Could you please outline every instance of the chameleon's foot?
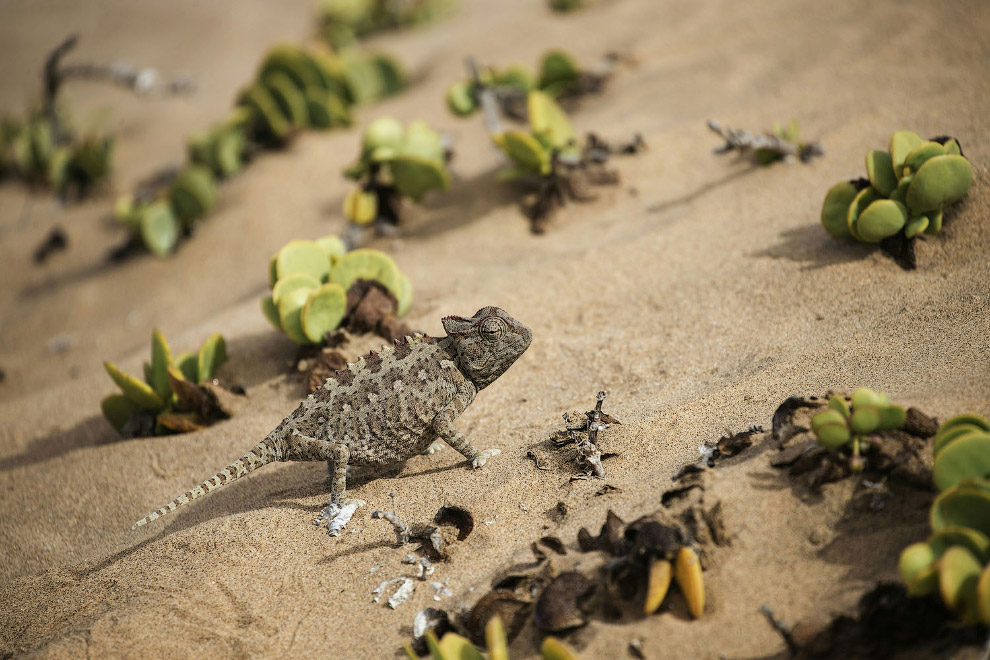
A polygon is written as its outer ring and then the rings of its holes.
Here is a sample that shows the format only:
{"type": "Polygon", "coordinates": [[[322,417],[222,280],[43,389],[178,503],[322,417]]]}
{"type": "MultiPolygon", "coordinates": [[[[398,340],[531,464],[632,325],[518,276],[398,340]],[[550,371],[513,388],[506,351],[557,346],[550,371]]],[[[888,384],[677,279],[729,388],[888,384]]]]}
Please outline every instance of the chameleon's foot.
{"type": "Polygon", "coordinates": [[[431,455],[436,453],[442,450],[446,444],[443,440],[437,440],[432,443],[427,449],[423,451],[423,455],[431,455]]]}
{"type": "Polygon", "coordinates": [[[502,451],[497,448],[482,450],[472,461],[472,467],[476,469],[484,466],[489,458],[499,455],[502,451]]]}
{"type": "Polygon", "coordinates": [[[318,526],[326,526],[330,537],[339,536],[358,508],[366,503],[358,499],[344,499],[339,504],[331,501],[320,512],[314,519],[314,524],[318,526]]]}

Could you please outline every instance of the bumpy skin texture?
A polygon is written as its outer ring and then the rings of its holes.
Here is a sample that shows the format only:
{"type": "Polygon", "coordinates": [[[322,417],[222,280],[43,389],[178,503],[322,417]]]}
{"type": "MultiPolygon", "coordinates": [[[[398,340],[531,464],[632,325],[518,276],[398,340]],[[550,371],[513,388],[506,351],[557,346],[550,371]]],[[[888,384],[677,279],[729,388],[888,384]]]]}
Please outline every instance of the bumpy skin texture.
{"type": "Polygon", "coordinates": [[[373,474],[391,474],[408,459],[423,452],[436,440],[443,440],[467,458],[474,467],[480,467],[499,450],[478,451],[452,426],[454,421],[474,399],[477,392],[499,378],[530,345],[531,331],[497,307],[484,307],[469,318],[450,316],[442,320],[447,336],[442,339],[416,335],[372,353],[336,373],[248,453],[207,480],[134,524],[132,528],[139,527],[260,467],[276,461],[327,461],[333,478],[330,501],[316,521],[318,525],[332,521],[340,510],[346,486],[347,466],[361,466],[373,474]]]}

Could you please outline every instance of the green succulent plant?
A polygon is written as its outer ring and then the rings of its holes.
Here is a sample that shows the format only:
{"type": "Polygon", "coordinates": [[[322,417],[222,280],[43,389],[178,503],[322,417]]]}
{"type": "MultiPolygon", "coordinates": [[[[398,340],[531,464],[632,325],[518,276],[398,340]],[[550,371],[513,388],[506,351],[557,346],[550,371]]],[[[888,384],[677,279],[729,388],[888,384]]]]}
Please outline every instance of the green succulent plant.
{"type": "Polygon", "coordinates": [[[271,259],[269,265],[269,279],[273,292],[261,301],[262,312],[272,325],[283,332],[294,342],[301,345],[321,344],[328,334],[340,326],[347,312],[347,292],[358,279],[378,282],[397,299],[397,315],[405,315],[412,302],[412,287],[410,281],[398,268],[388,255],[378,250],[364,248],[347,252],[343,243],[338,237],[330,235],[313,241],[293,240],[286,244],[271,259]]]}
{"type": "Polygon", "coordinates": [[[925,141],[915,132],[901,130],[891,137],[888,151],[872,150],[866,156],[867,179],[841,182],[832,187],[826,195],[821,215],[822,224],[833,237],[841,239],[850,238],[862,242],[877,243],[901,233],[909,240],[923,234],[937,234],[941,231],[944,207],[959,201],[966,195],[973,181],[973,170],[956,139],[947,137],[925,141]]]}
{"type": "Polygon", "coordinates": [[[91,134],[79,138],[69,135],[56,136],[52,128],[51,118],[39,111],[30,114],[24,121],[6,118],[0,131],[0,172],[13,173],[28,183],[46,185],[64,199],[73,191],[80,199],[110,177],[113,148],[112,138],[91,134]]]}
{"type": "Polygon", "coordinates": [[[453,0],[422,0],[397,2],[392,0],[320,0],[317,10],[322,38],[335,48],[352,45],[358,39],[376,32],[406,27],[433,20],[450,12],[455,4],[453,0]]]}
{"type": "Polygon", "coordinates": [[[513,168],[499,173],[499,179],[505,181],[529,175],[544,177],[551,175],[554,169],[554,161],[562,157],[576,157],[580,151],[576,141],[576,134],[567,116],[547,94],[539,91],[530,91],[527,102],[530,132],[512,129],[493,136],[493,141],[513,163],[513,168]]]}
{"type": "Polygon", "coordinates": [[[832,396],[828,403],[828,409],[819,413],[812,418],[812,429],[819,442],[829,451],[838,451],[848,447],[851,449],[850,467],[855,472],[861,472],[866,465],[861,453],[869,446],[863,437],[875,433],[897,429],[904,425],[906,413],[902,407],[891,403],[889,397],[884,393],[876,392],[867,388],[859,388],[852,394],[850,406],[842,396],[832,396]]]}
{"type": "Polygon", "coordinates": [[[581,70],[574,57],[563,49],[554,49],[543,54],[535,74],[521,64],[514,64],[504,69],[486,68],[479,71],[477,77],[455,82],[448,89],[446,97],[448,109],[457,116],[466,117],[474,114],[480,107],[480,90],[487,87],[494,90],[496,98],[502,102],[503,111],[510,116],[520,115],[519,111],[514,106],[519,101],[525,101],[528,92],[536,90],[556,98],[575,92],[581,88],[585,78],[591,75],[581,70]]]}
{"type": "MultiPolygon", "coordinates": [[[[425,635],[427,647],[433,660],[487,660],[509,660],[508,641],[503,623],[498,616],[493,616],[485,626],[485,638],[488,655],[484,655],[467,638],[452,632],[447,632],[438,640],[433,631],[427,631],[425,635]]],[[[553,636],[546,636],[543,641],[540,651],[542,660],[578,660],[577,654],[553,636]]],[[[418,657],[408,643],[404,643],[402,647],[410,660],[417,660],[418,657]]]]}
{"type": "Polygon", "coordinates": [[[446,150],[441,136],[423,121],[412,121],[405,127],[392,116],[382,116],[369,123],[364,130],[360,155],[356,163],[345,171],[345,175],[357,181],[360,186],[345,197],[343,211],[348,220],[355,225],[368,225],[378,220],[393,224],[399,224],[398,210],[402,196],[418,202],[431,190],[443,190],[449,187],[450,178],[446,166],[446,150]]]}
{"type": "Polygon", "coordinates": [[[151,361],[144,363],[142,380],[123,372],[111,361],[104,362],[105,370],[120,389],[122,393],[109,395],[102,400],[101,407],[103,414],[118,432],[125,433],[133,419],[138,416],[154,419],[154,433],[186,430],[190,423],[199,424],[203,421],[195,411],[181,410],[180,399],[174,384],[198,384],[213,378],[219,368],[227,359],[225,339],[218,333],[212,335],[205,340],[196,353],[186,352],[173,357],[169,344],[158,329],[153,329],[151,341],[151,361]]]}
{"type": "Polygon", "coordinates": [[[945,605],[959,616],[964,623],[990,625],[990,424],[982,417],[969,414],[955,417],[941,425],[933,441],[935,460],[933,472],[935,486],[940,491],[932,505],[929,517],[932,533],[926,541],[915,543],[903,549],[899,562],[899,571],[911,595],[924,596],[938,592],[945,605]]]}
{"type": "Polygon", "coordinates": [[[399,92],[406,85],[406,76],[397,61],[383,54],[352,51],[338,55],[321,48],[307,48],[294,44],[281,44],[270,49],[262,59],[254,80],[238,94],[235,105],[221,121],[190,136],[187,141],[188,165],[170,181],[158,182],[157,186],[118,198],[113,214],[131,231],[132,243],[142,245],[156,256],[165,257],[172,253],[183,236],[190,235],[195,222],[209,214],[216,201],[219,182],[238,173],[250,155],[261,148],[284,145],[301,130],[312,129],[322,130],[350,125],[352,108],[355,104],[373,101],[399,92]]]}

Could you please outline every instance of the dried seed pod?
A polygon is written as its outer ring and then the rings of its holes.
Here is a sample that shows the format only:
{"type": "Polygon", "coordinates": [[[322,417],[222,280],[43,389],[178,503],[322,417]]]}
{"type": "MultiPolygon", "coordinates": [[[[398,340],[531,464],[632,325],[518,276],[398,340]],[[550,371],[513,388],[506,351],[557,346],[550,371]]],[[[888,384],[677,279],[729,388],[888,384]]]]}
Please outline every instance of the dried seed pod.
{"type": "Polygon", "coordinates": [[[486,625],[485,630],[485,636],[486,644],[489,654],[489,660],[509,660],[508,649],[508,641],[502,621],[498,616],[493,616],[486,625]]]}
{"type": "Polygon", "coordinates": [[[543,660],[578,660],[577,655],[569,648],[557,639],[551,636],[547,636],[544,640],[541,647],[541,652],[543,660]]]}
{"type": "Polygon", "coordinates": [[[592,583],[583,575],[575,571],[563,572],[544,589],[536,603],[534,621],[539,628],[546,632],[560,632],[586,625],[587,619],[581,608],[580,603],[592,588],[592,583]]]}
{"type": "Polygon", "coordinates": [[[669,589],[673,572],[671,562],[665,559],[653,559],[650,564],[646,597],[643,610],[645,615],[649,615],[655,612],[662,603],[669,589]]]}
{"type": "Polygon", "coordinates": [[[678,551],[675,563],[675,577],[679,587],[685,597],[690,612],[693,618],[700,618],[704,612],[705,602],[705,595],[701,565],[697,553],[688,546],[684,546],[678,551]]]}
{"type": "Polygon", "coordinates": [[[507,636],[510,642],[519,632],[525,624],[533,607],[532,603],[520,599],[511,591],[500,589],[494,589],[483,596],[471,609],[464,622],[466,628],[474,642],[478,644],[484,644],[485,638],[485,629],[489,620],[496,616],[504,623],[507,636]]]}

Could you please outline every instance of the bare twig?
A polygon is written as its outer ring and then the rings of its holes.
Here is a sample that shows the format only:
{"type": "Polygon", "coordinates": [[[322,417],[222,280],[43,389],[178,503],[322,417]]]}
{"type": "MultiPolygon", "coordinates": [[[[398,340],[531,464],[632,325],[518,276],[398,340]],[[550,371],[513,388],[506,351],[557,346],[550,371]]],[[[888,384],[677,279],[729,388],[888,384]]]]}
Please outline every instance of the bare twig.
{"type": "Polygon", "coordinates": [[[565,423],[565,431],[575,444],[577,465],[587,474],[600,478],[605,477],[601,451],[598,445],[598,433],[619,422],[610,416],[602,412],[602,404],[607,395],[606,391],[599,391],[596,398],[596,405],[594,409],[585,413],[587,420],[576,424],[572,424],[568,414],[564,413],[562,417],[565,423]],[[587,431],[587,436],[582,438],[579,434],[587,431]]]}
{"type": "Polygon", "coordinates": [[[56,143],[61,143],[68,139],[68,135],[62,131],[57,110],[57,99],[61,86],[71,78],[105,81],[131,90],[139,94],[145,94],[155,91],[171,94],[187,93],[195,90],[195,86],[189,76],[180,75],[165,83],[156,69],[148,67],[139,68],[125,62],[118,62],[108,65],[85,63],[66,66],[61,66],[62,59],[78,44],[79,38],[78,33],[68,37],[51,51],[46,59],[43,69],[43,102],[42,109],[51,124],[53,138],[56,143]]]}
{"type": "Polygon", "coordinates": [[[490,135],[496,135],[502,132],[502,128],[498,113],[498,105],[496,99],[495,91],[489,86],[483,85],[480,80],[480,75],[478,66],[474,58],[470,57],[466,60],[466,64],[471,76],[472,84],[483,112],[486,127],[490,135]]]}
{"type": "Polygon", "coordinates": [[[760,613],[763,614],[773,629],[781,635],[791,654],[796,654],[799,649],[792,636],[790,628],[787,624],[780,619],[776,617],[771,608],[767,604],[762,604],[759,609],[760,613]]]}
{"type": "Polygon", "coordinates": [[[735,150],[746,156],[755,157],[756,151],[767,152],[775,155],[784,160],[791,160],[796,157],[803,162],[807,162],[825,154],[824,146],[820,142],[804,143],[791,142],[773,133],[757,134],[723,125],[719,122],[714,120],[707,120],[708,128],[726,140],[725,145],[715,150],[715,154],[722,154],[735,150]]]}

